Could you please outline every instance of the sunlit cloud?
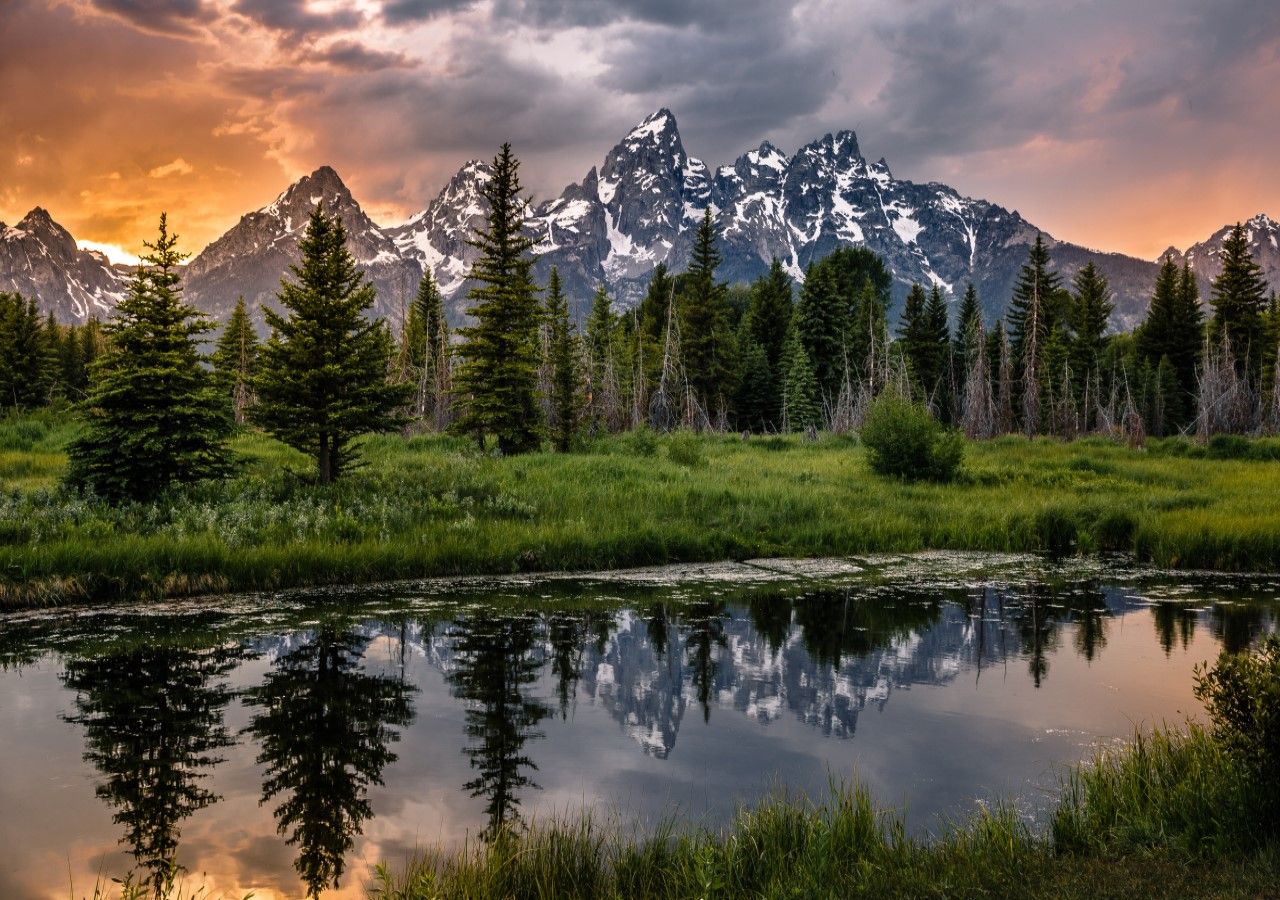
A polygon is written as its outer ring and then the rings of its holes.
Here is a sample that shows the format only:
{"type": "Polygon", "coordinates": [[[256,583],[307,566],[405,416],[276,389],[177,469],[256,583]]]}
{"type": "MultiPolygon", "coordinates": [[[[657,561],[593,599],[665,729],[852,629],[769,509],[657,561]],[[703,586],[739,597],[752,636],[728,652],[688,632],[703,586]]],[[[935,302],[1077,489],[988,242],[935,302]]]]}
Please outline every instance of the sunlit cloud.
{"type": "Polygon", "coordinates": [[[0,138],[0,219],[15,221],[34,205],[45,206],[79,238],[122,247],[138,247],[164,208],[195,251],[318,164],[334,165],[363,204],[384,220],[404,218],[422,208],[461,164],[513,141],[529,191],[546,198],[582,176],[630,126],[661,105],[675,110],[688,150],[715,166],[768,138],[788,152],[828,131],[854,127],[868,157],[886,156],[899,177],[940,181],[1014,209],[1061,239],[1153,257],[1171,243],[1184,246],[1259,210],[1280,215],[1280,184],[1273,159],[1280,128],[1280,5],[1262,0],[1081,0],[1065,5],[1044,0],[912,0],[709,0],[697,3],[646,0],[25,0],[5,5],[0,41],[0,89],[6,99],[0,138]]]}

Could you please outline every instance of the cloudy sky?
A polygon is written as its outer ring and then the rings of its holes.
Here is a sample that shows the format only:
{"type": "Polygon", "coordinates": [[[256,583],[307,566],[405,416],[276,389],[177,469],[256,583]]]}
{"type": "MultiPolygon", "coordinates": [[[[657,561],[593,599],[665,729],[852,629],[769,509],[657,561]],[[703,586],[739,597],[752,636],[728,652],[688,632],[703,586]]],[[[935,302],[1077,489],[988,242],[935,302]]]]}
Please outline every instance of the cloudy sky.
{"type": "Polygon", "coordinates": [[[491,156],[501,140],[513,141],[527,186],[540,199],[581,178],[632,125],[660,106],[674,110],[688,152],[721,165],[767,137],[788,152],[827,131],[853,127],[868,158],[886,157],[898,177],[939,181],[1014,209],[1059,238],[1147,257],[1203,239],[1220,225],[1264,211],[1280,218],[1280,3],[1273,0],[0,0],[0,220],[12,223],[39,204],[81,239],[136,250],[163,208],[194,251],[319,164],[333,164],[376,221],[395,223],[422,208],[466,159],[491,156]]]}

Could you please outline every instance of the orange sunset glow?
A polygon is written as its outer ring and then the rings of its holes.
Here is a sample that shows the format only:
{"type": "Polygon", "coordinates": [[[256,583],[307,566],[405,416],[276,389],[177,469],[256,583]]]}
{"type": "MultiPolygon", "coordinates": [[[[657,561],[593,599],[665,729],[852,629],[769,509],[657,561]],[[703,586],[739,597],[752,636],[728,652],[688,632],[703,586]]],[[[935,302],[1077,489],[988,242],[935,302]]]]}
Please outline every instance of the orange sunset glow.
{"type": "Polygon", "coordinates": [[[503,139],[514,142],[535,198],[553,196],[597,162],[618,135],[659,105],[676,111],[689,149],[716,166],[767,138],[787,151],[825,131],[855,128],[867,158],[886,157],[899,177],[940,181],[1015,210],[1061,239],[1147,258],[1203,239],[1226,222],[1280,209],[1280,182],[1272,175],[1280,120],[1280,8],[1268,3],[1016,2],[982,3],[798,0],[735,16],[733,3],[575,2],[432,0],[5,0],[0,6],[0,220],[13,223],[34,206],[45,207],[83,243],[121,260],[137,250],[163,209],[194,253],[300,176],[325,163],[335,167],[376,222],[395,223],[420,210],[466,159],[490,156],[503,139]]]}

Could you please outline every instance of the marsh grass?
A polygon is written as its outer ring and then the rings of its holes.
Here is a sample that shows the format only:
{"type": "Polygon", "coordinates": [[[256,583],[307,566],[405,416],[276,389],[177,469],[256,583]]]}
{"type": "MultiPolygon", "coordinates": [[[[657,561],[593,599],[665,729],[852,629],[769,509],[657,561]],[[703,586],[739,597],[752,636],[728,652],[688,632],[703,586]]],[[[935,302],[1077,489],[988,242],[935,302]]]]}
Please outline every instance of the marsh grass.
{"type": "Polygon", "coordinates": [[[239,467],[231,481],[173,491],[155,503],[112,506],[61,490],[62,449],[76,430],[74,421],[53,412],[38,418],[0,420],[0,460],[0,603],[7,606],[462,574],[585,569],[768,556],[827,556],[940,549],[1076,554],[1123,550],[1161,566],[1249,571],[1280,570],[1280,466],[1269,460],[1272,442],[1254,440],[1240,458],[1209,458],[1208,449],[1177,440],[1153,441],[1146,452],[1091,439],[1070,443],[1009,437],[967,444],[963,474],[953,483],[904,482],[872,474],[863,448],[851,439],[782,437],[760,439],[640,432],[595,440],[581,452],[493,459],[457,438],[377,436],[361,443],[366,466],[333,486],[314,485],[306,458],[257,432],[243,431],[233,440],[239,467]]]}
{"type": "Polygon", "coordinates": [[[1070,776],[1079,789],[1066,795],[1051,836],[1034,834],[1009,807],[983,811],[932,840],[909,838],[901,817],[877,808],[865,788],[836,786],[823,804],[783,794],[744,809],[723,830],[679,830],[669,823],[640,838],[634,830],[597,822],[589,816],[531,825],[527,830],[502,833],[489,844],[474,844],[457,853],[427,852],[398,867],[378,865],[367,891],[373,900],[421,900],[432,898],[1029,897],[1273,896],[1280,865],[1274,846],[1233,845],[1227,835],[1191,854],[1172,831],[1149,830],[1162,813],[1145,813],[1141,834],[1106,828],[1079,844],[1059,835],[1059,821],[1067,813],[1086,825],[1113,820],[1117,811],[1137,805],[1191,813],[1189,792],[1197,778],[1176,767],[1171,780],[1145,784],[1157,797],[1141,798],[1125,789],[1113,794],[1093,775],[1119,765],[1134,780],[1180,755],[1191,759],[1204,752],[1202,733],[1184,739],[1166,732],[1158,740],[1160,762],[1153,763],[1149,742],[1132,763],[1121,750],[1070,776]]]}

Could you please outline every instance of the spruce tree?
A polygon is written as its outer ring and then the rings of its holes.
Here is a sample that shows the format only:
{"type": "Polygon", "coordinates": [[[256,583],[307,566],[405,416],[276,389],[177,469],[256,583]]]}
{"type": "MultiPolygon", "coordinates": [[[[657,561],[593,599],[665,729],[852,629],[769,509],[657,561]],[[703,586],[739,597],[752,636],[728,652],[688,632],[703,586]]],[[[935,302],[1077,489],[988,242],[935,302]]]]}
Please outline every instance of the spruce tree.
{"type": "Polygon", "coordinates": [[[346,233],[339,217],[326,215],[322,203],[313,210],[300,245],[301,261],[289,267],[293,279],[283,278],[276,300],[288,313],[287,317],[267,307],[264,314],[272,333],[259,352],[257,372],[253,385],[258,400],[249,413],[252,420],[285,443],[315,458],[318,482],[328,484],[358,462],[352,440],[365,433],[398,429],[404,421],[395,411],[409,399],[410,387],[387,380],[395,349],[386,323],[365,318],[377,295],[346,246],[346,233]]]}
{"type": "Polygon", "coordinates": [[[956,328],[953,345],[953,353],[966,367],[972,364],[979,349],[979,345],[983,337],[983,320],[975,285],[971,281],[966,287],[956,319],[956,328]]]}
{"type": "Polygon", "coordinates": [[[51,356],[47,332],[44,328],[34,299],[26,299],[15,293],[0,292],[0,405],[27,408],[42,406],[48,402],[56,373],[56,356],[51,356]]]}
{"type": "Polygon", "coordinates": [[[849,341],[849,363],[865,379],[873,379],[873,373],[865,371],[872,357],[875,348],[885,346],[888,341],[887,311],[883,297],[872,278],[868,274],[859,290],[854,308],[849,341]]]}
{"type": "Polygon", "coordinates": [[[1171,257],[1166,257],[1159,269],[1145,319],[1135,331],[1136,351],[1141,359],[1156,366],[1162,357],[1171,356],[1177,346],[1178,312],[1180,282],[1179,267],[1171,257]]]}
{"type": "Polygon", "coordinates": [[[481,285],[471,290],[473,326],[458,329],[465,341],[461,351],[462,360],[456,375],[463,411],[453,426],[457,431],[473,435],[481,445],[492,435],[501,454],[515,454],[537,449],[543,432],[537,395],[538,333],[541,311],[531,273],[531,241],[522,231],[526,202],[520,195],[519,164],[509,143],[504,143],[493,162],[494,176],[480,188],[489,208],[487,220],[469,243],[480,252],[468,276],[481,285]]]}
{"type": "Polygon", "coordinates": [[[794,313],[794,317],[801,342],[810,361],[818,384],[819,396],[833,402],[845,377],[845,357],[851,325],[851,303],[854,297],[842,295],[836,268],[824,260],[813,264],[808,269],[794,313]]]}
{"type": "Polygon", "coordinates": [[[750,316],[744,318],[738,343],[740,368],[734,405],[737,415],[738,428],[761,433],[773,427],[779,414],[780,393],[777,388],[764,346],[756,339],[750,316]]]}
{"type": "Polygon", "coordinates": [[[722,259],[717,243],[715,227],[708,207],[696,234],[683,297],[682,335],[684,362],[690,387],[705,410],[710,411],[719,407],[724,396],[732,369],[734,353],[726,286],[716,281],[716,271],[722,259]]]}
{"type": "Polygon", "coordinates": [[[552,266],[547,291],[546,314],[549,330],[549,361],[552,367],[551,382],[551,399],[552,419],[550,423],[553,447],[559,452],[569,452],[578,424],[579,411],[578,396],[578,374],[576,368],[577,342],[569,315],[567,301],[563,294],[558,269],[552,266]]]}
{"type": "Polygon", "coordinates": [[[1253,258],[1244,226],[1237,223],[1222,244],[1220,255],[1223,271],[1214,279],[1210,301],[1214,309],[1211,337],[1217,344],[1225,335],[1232,354],[1243,371],[1258,375],[1262,356],[1262,315],[1266,304],[1267,290],[1261,267],[1253,258]]]}
{"type": "Polygon", "coordinates": [[[792,319],[793,305],[791,280],[776,258],[767,274],[752,284],[750,305],[743,322],[743,333],[739,341],[739,352],[742,365],[742,378],[750,378],[751,385],[740,384],[739,398],[757,394],[761,390],[765,390],[764,406],[759,410],[759,427],[779,427],[781,414],[782,361],[787,333],[792,319]],[[747,341],[757,343],[763,352],[765,371],[759,374],[750,374],[760,361],[749,357],[747,341]]]}
{"type": "Polygon", "coordinates": [[[783,393],[783,422],[789,431],[802,431],[810,427],[819,428],[822,423],[822,410],[817,382],[812,365],[801,341],[798,328],[794,327],[789,331],[784,350],[783,363],[784,378],[783,393]]]}
{"type": "Polygon", "coordinates": [[[919,284],[913,284],[906,298],[899,329],[900,343],[914,384],[921,397],[927,396],[933,385],[934,363],[934,349],[931,343],[931,322],[927,311],[928,296],[919,284]]]}
{"type": "Polygon", "coordinates": [[[1072,335],[1069,357],[1075,380],[1076,394],[1080,395],[1087,380],[1097,370],[1106,342],[1106,331],[1110,316],[1114,308],[1108,281],[1096,268],[1092,261],[1076,274],[1073,283],[1075,300],[1073,307],[1072,335]]]}
{"type": "Polygon", "coordinates": [[[215,380],[238,425],[246,422],[246,411],[252,401],[252,387],[259,346],[258,340],[248,314],[244,298],[240,298],[217,343],[211,360],[215,374],[215,380]]]}
{"type": "Polygon", "coordinates": [[[943,414],[944,422],[949,405],[947,393],[949,386],[949,363],[951,341],[948,306],[940,287],[935,284],[931,291],[924,313],[928,371],[925,386],[925,396],[932,399],[933,407],[943,414]]]}
{"type": "Polygon", "coordinates": [[[116,306],[114,318],[106,325],[107,349],[93,364],[89,394],[83,405],[87,429],[69,448],[68,482],[112,500],[150,500],[173,484],[225,476],[229,466],[225,441],[231,418],[198,354],[198,337],[212,329],[211,323],[181,299],[179,264],[185,256],[176,249],[177,237],[168,232],[166,215],[161,214],[157,242],[144,244],[148,251],[131,282],[128,295],[116,306]]]}
{"type": "Polygon", "coordinates": [[[1032,320],[1036,326],[1034,345],[1042,349],[1056,324],[1054,312],[1059,303],[1057,296],[1061,290],[1061,276],[1050,269],[1051,260],[1042,235],[1037,234],[1035,243],[1029,251],[1027,262],[1020,269],[1007,317],[1007,325],[1014,355],[1022,366],[1026,365],[1026,353],[1032,320]]]}
{"type": "Polygon", "coordinates": [[[409,308],[404,328],[405,352],[409,366],[419,374],[430,358],[436,357],[447,344],[448,327],[445,317],[442,298],[429,267],[420,282],[414,299],[409,308]]]}

